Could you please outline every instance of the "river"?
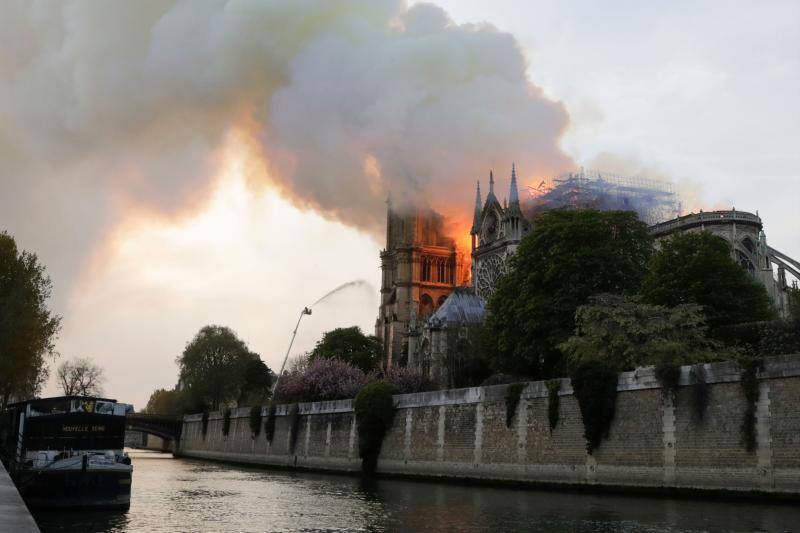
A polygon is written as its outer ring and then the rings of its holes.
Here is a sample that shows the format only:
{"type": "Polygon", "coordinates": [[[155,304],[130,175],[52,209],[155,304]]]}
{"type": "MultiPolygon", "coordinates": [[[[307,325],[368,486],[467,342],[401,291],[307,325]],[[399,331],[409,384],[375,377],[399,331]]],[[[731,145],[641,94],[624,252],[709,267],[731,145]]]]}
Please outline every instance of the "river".
{"type": "Polygon", "coordinates": [[[131,451],[134,468],[132,502],[128,512],[35,512],[42,532],[220,532],[229,533],[267,531],[310,532],[314,531],[493,532],[601,532],[800,531],[800,508],[796,505],[583,494],[394,480],[363,481],[354,477],[274,471],[177,458],[167,454],[145,451],[131,451]]]}

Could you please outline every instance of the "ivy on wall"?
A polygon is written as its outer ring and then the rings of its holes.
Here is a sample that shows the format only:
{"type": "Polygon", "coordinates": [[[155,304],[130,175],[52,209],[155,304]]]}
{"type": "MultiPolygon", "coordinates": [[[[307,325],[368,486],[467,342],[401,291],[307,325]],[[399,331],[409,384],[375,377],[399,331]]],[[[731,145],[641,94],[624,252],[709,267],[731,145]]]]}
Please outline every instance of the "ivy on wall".
{"type": "Polygon", "coordinates": [[[231,408],[225,408],[223,415],[222,435],[226,436],[229,434],[231,418],[231,408]]]}
{"type": "Polygon", "coordinates": [[[525,383],[515,383],[508,385],[505,398],[506,412],[506,426],[511,429],[512,426],[512,422],[521,398],[521,393],[525,387],[525,383]]]}
{"type": "Polygon", "coordinates": [[[398,393],[398,389],[392,385],[383,381],[378,381],[366,385],[361,389],[354,401],[354,407],[358,431],[359,455],[362,459],[362,474],[372,475],[375,471],[383,440],[393,421],[395,410],[393,395],[398,393]]]}
{"type": "Polygon", "coordinates": [[[207,432],[209,420],[209,412],[205,410],[202,414],[201,425],[202,423],[202,434],[204,439],[205,439],[207,432]]]}
{"type": "Polygon", "coordinates": [[[289,453],[293,454],[296,446],[299,430],[300,417],[299,414],[299,406],[295,403],[290,407],[288,415],[290,436],[289,447],[289,453]]]}
{"type": "Polygon", "coordinates": [[[275,430],[276,414],[276,408],[274,404],[269,406],[267,413],[267,417],[264,425],[265,435],[267,442],[271,444],[274,437],[275,430]]]}
{"type": "Polygon", "coordinates": [[[752,452],[757,448],[755,421],[756,423],[756,405],[758,398],[758,382],[757,373],[762,365],[762,361],[757,358],[752,358],[740,363],[741,375],[740,382],[746,401],[740,432],[742,442],[748,452],[752,452]]]}
{"type": "Polygon", "coordinates": [[[664,395],[670,399],[674,406],[676,403],[681,371],[681,365],[673,362],[664,362],[656,365],[654,369],[655,377],[663,389],[664,395]]]}
{"type": "Polygon", "coordinates": [[[608,437],[615,412],[618,379],[616,371],[611,367],[601,361],[591,360],[578,366],[573,372],[571,378],[575,396],[578,401],[584,425],[584,434],[587,441],[587,451],[590,455],[600,444],[603,438],[608,437]]]}
{"type": "Polygon", "coordinates": [[[548,390],[548,420],[550,432],[554,430],[558,423],[559,419],[559,410],[560,398],[558,394],[561,386],[561,379],[554,379],[546,381],[546,385],[548,390]]]}
{"type": "Polygon", "coordinates": [[[697,364],[692,366],[690,373],[692,384],[691,399],[693,416],[696,421],[703,422],[706,410],[709,402],[710,390],[706,381],[705,369],[703,364],[697,364]]]}
{"type": "Polygon", "coordinates": [[[250,412],[250,424],[251,434],[253,439],[257,438],[260,433],[262,424],[261,423],[262,416],[261,412],[262,412],[261,406],[252,406],[250,412]]]}

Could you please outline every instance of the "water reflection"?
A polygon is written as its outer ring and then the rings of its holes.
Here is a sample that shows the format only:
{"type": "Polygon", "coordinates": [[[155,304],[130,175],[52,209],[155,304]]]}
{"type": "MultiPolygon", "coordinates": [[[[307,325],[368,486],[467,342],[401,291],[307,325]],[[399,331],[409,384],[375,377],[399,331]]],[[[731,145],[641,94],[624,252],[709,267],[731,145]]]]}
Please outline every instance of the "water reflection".
{"type": "Polygon", "coordinates": [[[735,503],[563,493],[390,480],[366,481],[352,477],[286,473],[180,459],[154,452],[133,452],[134,476],[131,509],[126,513],[36,513],[42,532],[130,532],[223,531],[227,533],[262,531],[309,532],[313,531],[510,532],[677,532],[700,531],[790,531],[800,525],[800,511],[793,506],[755,503],[735,503]]]}

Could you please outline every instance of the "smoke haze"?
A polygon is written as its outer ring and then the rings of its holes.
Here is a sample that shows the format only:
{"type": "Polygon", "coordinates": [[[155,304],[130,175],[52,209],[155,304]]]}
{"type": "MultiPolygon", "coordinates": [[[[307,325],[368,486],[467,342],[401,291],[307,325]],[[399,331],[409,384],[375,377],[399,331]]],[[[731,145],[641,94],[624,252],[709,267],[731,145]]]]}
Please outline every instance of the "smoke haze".
{"type": "Polygon", "coordinates": [[[569,120],[563,106],[546,98],[526,77],[526,61],[513,37],[488,25],[455,25],[442,9],[425,3],[408,8],[402,1],[346,0],[331,2],[276,0],[272,1],[136,2],[13,2],[5,4],[0,19],[0,147],[2,192],[0,206],[6,226],[33,249],[59,250],[47,264],[64,281],[72,280],[118,221],[133,207],[161,216],[177,216],[205,203],[223,162],[222,146],[234,130],[265,171],[247,176],[276,187],[295,204],[377,235],[383,222],[385,197],[390,190],[398,202],[429,202],[444,211],[469,211],[474,180],[484,176],[490,165],[505,170],[514,159],[525,176],[547,176],[572,166],[557,144],[569,120]]]}

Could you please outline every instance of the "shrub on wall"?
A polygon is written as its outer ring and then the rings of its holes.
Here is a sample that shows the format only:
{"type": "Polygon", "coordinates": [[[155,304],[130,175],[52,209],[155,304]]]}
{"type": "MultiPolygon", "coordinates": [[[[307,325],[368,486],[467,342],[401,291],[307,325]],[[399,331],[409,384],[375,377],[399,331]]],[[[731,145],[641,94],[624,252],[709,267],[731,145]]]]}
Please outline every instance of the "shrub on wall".
{"type": "Polygon", "coordinates": [[[290,407],[288,415],[290,436],[289,447],[289,453],[293,454],[295,449],[298,436],[300,419],[299,412],[299,406],[295,403],[290,407]]]}
{"type": "Polygon", "coordinates": [[[561,379],[554,379],[546,381],[546,385],[548,390],[548,419],[549,427],[551,434],[557,425],[559,418],[559,408],[560,398],[558,394],[561,386],[561,379]]]}
{"type": "Polygon", "coordinates": [[[514,415],[516,412],[522,392],[525,387],[525,383],[515,383],[508,385],[505,398],[506,412],[506,424],[507,428],[511,428],[514,415]]]}
{"type": "Polygon", "coordinates": [[[693,385],[691,394],[692,410],[694,418],[699,421],[703,421],[709,401],[710,390],[706,382],[705,371],[703,364],[697,364],[692,366],[690,374],[693,385]]]}
{"type": "Polygon", "coordinates": [[[250,425],[251,433],[253,438],[257,438],[260,433],[261,429],[261,417],[262,419],[261,410],[262,412],[261,406],[252,406],[250,412],[250,425]]]}
{"type": "Polygon", "coordinates": [[[574,393],[579,405],[583,421],[588,453],[592,453],[600,444],[603,438],[608,437],[615,410],[618,377],[615,370],[602,362],[590,360],[578,366],[573,372],[571,378],[574,393]]]}
{"type": "Polygon", "coordinates": [[[739,363],[741,371],[740,384],[744,393],[746,401],[740,432],[742,442],[749,453],[753,451],[757,448],[755,421],[756,416],[756,405],[758,398],[758,384],[757,373],[762,364],[762,360],[755,358],[747,359],[739,363]]]}
{"type": "Polygon", "coordinates": [[[203,438],[205,439],[207,432],[209,420],[209,415],[208,411],[204,411],[202,414],[201,425],[203,438]]]}
{"type": "Polygon", "coordinates": [[[267,413],[267,417],[265,423],[265,436],[268,443],[271,443],[273,439],[275,430],[276,414],[276,408],[274,404],[271,404],[268,409],[267,413]]]}
{"type": "Polygon", "coordinates": [[[384,381],[377,381],[364,386],[354,400],[354,408],[358,428],[359,448],[359,455],[362,459],[362,472],[368,475],[374,473],[384,437],[392,423],[395,411],[393,395],[398,393],[397,388],[384,381]]]}
{"type": "Polygon", "coordinates": [[[231,418],[231,408],[225,408],[223,415],[222,435],[226,436],[229,434],[231,418]]]}

